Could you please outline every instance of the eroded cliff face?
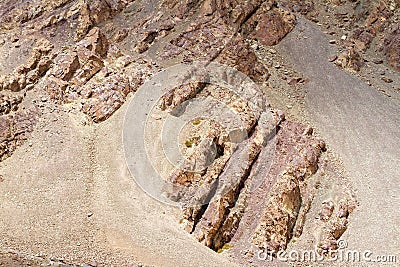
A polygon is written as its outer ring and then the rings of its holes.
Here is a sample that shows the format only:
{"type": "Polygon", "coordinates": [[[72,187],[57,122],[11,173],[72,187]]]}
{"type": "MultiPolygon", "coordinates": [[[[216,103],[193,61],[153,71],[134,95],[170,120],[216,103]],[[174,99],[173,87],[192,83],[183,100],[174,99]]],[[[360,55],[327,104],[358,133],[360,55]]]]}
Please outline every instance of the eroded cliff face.
{"type": "MultiPolygon", "coordinates": [[[[213,0],[195,1],[187,0],[143,1],[113,0],[65,1],[6,1],[0,4],[0,50],[3,54],[0,76],[0,160],[12,156],[13,152],[28,139],[41,115],[44,103],[48,101],[63,107],[67,107],[76,114],[84,113],[90,123],[100,123],[110,118],[138,88],[164,68],[179,63],[189,63],[194,61],[215,62],[235,68],[260,85],[270,77],[268,69],[255,53],[254,40],[265,46],[277,45],[296,25],[295,11],[304,14],[312,11],[314,6],[311,1],[298,1],[293,2],[268,0],[235,1],[213,0]],[[34,97],[33,101],[26,99],[27,91],[34,97]],[[43,100],[42,91],[47,94],[43,100]]],[[[315,190],[312,177],[319,171],[325,149],[325,143],[313,135],[312,129],[299,123],[285,120],[283,112],[269,106],[261,89],[250,91],[244,86],[243,94],[251,94],[252,101],[259,104],[256,108],[247,100],[223,87],[201,82],[190,82],[168,91],[159,102],[159,111],[169,113],[188,99],[211,98],[225,104],[239,116],[247,138],[237,143],[230,140],[218,121],[197,120],[182,138],[188,157],[207,166],[201,171],[189,171],[177,168],[167,177],[173,187],[166,189],[170,198],[181,203],[183,210],[180,220],[184,228],[200,242],[216,251],[226,248],[227,244],[239,248],[267,249],[274,252],[284,249],[293,238],[301,235],[305,218],[315,190]],[[217,157],[205,165],[211,145],[217,146],[217,157]]],[[[321,220],[327,223],[320,247],[322,252],[334,246],[347,227],[349,213],[353,210],[354,200],[349,194],[338,203],[328,202],[321,213],[321,220]],[[336,205],[340,211],[333,215],[336,205]]],[[[368,46],[363,36],[372,31],[379,32],[382,27],[381,22],[389,16],[384,7],[376,6],[361,33],[354,33],[354,45],[359,51],[368,46]]],[[[398,67],[398,45],[395,40],[398,31],[394,30],[385,43],[385,51],[391,64],[398,67]]],[[[337,64],[345,68],[360,69],[358,52],[351,48],[337,64]]],[[[231,253],[238,260],[242,258],[242,251],[233,249],[231,253]]]]}

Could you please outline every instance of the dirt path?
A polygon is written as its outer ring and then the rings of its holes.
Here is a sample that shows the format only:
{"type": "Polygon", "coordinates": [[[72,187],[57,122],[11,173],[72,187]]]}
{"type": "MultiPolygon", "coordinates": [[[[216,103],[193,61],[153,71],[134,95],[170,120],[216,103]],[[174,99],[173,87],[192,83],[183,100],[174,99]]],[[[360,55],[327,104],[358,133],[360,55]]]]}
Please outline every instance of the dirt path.
{"type": "Polygon", "coordinates": [[[340,155],[354,185],[359,202],[359,206],[350,218],[350,226],[342,238],[348,241],[349,249],[370,249],[375,255],[382,254],[394,254],[400,250],[400,230],[398,226],[400,199],[400,106],[398,102],[381,94],[376,90],[332,64],[327,59],[333,50],[328,38],[313,24],[299,17],[298,24],[293,32],[288,35],[278,46],[278,51],[292,63],[296,69],[311,80],[304,86],[307,92],[306,101],[306,106],[315,126],[334,151],[340,155]]]}

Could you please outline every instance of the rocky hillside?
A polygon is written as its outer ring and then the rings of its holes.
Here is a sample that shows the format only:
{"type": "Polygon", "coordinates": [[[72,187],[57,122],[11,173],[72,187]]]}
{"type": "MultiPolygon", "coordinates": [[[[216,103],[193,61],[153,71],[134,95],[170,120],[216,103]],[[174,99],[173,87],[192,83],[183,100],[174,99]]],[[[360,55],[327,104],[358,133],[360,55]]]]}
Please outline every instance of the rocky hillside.
{"type": "MultiPolygon", "coordinates": [[[[337,53],[326,59],[364,80],[376,84],[391,84],[393,91],[399,90],[399,80],[390,75],[400,71],[400,55],[399,0],[361,1],[328,0],[324,1],[300,0],[232,0],[157,0],[145,1],[123,0],[100,0],[14,1],[9,0],[0,2],[0,162],[6,166],[20,149],[32,147],[31,135],[45,133],[42,125],[49,123],[48,114],[53,112],[54,119],[67,117],[66,130],[87,132],[90,140],[108,121],[118,120],[115,132],[122,130],[123,122],[116,114],[127,107],[137,91],[161,71],[176,64],[217,63],[236,69],[250,79],[251,83],[239,83],[236,93],[222,86],[189,78],[183,79],[180,85],[166,91],[157,103],[156,111],[161,117],[171,115],[186,101],[204,99],[221,103],[236,115],[223,114],[217,121],[201,115],[184,128],[177,144],[190,161],[203,166],[193,172],[193,166],[175,166],[168,168],[163,177],[168,182],[165,192],[169,199],[180,205],[182,211],[171,213],[174,223],[190,234],[185,237],[197,241],[234,263],[248,265],[252,263],[258,250],[280,251],[295,243],[307,228],[319,233],[316,238],[308,240],[321,254],[338,247],[337,242],[351,222],[351,213],[356,207],[356,200],[336,158],[300,112],[294,111],[293,106],[303,102],[302,84],[307,83],[307,77],[299,76],[287,66],[283,68],[274,48],[296,26],[297,16],[304,16],[332,36],[331,45],[338,45],[337,53]],[[222,126],[238,118],[245,137],[238,141],[222,126]],[[292,104],[279,95],[286,90],[295,95],[292,104]],[[366,62],[373,62],[373,69],[366,67],[366,62]],[[381,73],[382,66],[392,68],[381,73]],[[74,125],[75,121],[82,121],[77,129],[74,125]]],[[[102,253],[98,260],[90,256],[76,256],[73,252],[65,253],[65,259],[54,250],[54,261],[49,252],[31,259],[20,255],[41,250],[35,246],[24,246],[24,251],[16,251],[20,240],[0,227],[6,240],[0,244],[0,266],[42,266],[44,261],[61,266],[86,263],[95,266],[146,264],[148,259],[141,256],[142,250],[135,250],[134,262],[127,256],[109,255],[108,245],[99,244],[102,253]]],[[[96,167],[91,162],[87,167],[92,175],[101,168],[106,173],[110,166],[96,167]]],[[[92,145],[88,157],[93,160],[101,150],[92,145]]],[[[2,174],[0,167],[0,186],[13,178],[2,174]]],[[[96,145],[107,147],[117,140],[101,139],[105,142],[96,145]]],[[[228,83],[232,79],[227,71],[224,78],[228,83]]],[[[90,228],[101,229],[102,225],[94,223],[90,228]]],[[[50,147],[45,152],[45,156],[53,154],[50,147]]],[[[86,155],[76,154],[74,158],[83,159],[86,155]]],[[[19,166],[13,164],[12,168],[17,174],[19,166]]],[[[56,138],[62,141],[61,129],[56,138]]],[[[209,106],[216,111],[220,106],[209,106]]],[[[102,157],[114,158],[106,153],[102,157]]]]}

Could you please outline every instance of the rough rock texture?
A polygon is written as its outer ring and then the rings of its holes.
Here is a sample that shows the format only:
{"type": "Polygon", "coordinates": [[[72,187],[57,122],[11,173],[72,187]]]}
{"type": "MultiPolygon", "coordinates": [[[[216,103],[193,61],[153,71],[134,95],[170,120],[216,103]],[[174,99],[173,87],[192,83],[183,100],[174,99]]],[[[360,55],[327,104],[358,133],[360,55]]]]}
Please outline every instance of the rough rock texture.
{"type": "Polygon", "coordinates": [[[74,49],[69,50],[58,56],[55,60],[55,66],[51,71],[47,85],[47,90],[53,99],[62,100],[68,97],[68,93],[67,92],[69,85],[78,87],[83,85],[93,77],[104,65],[104,57],[106,56],[108,48],[108,42],[105,36],[100,31],[98,28],[93,28],[86,37],[86,38],[77,43],[74,49]]]}
{"type": "Polygon", "coordinates": [[[337,242],[338,240],[346,230],[349,222],[348,218],[350,213],[355,209],[356,204],[354,199],[342,199],[338,202],[338,206],[336,210],[334,210],[333,203],[325,203],[321,211],[321,215],[320,219],[327,222],[323,229],[322,235],[318,244],[318,251],[321,253],[326,253],[329,251],[337,250],[338,246],[337,242]],[[332,217],[332,212],[334,214],[332,217]]]}
{"type": "MultiPolygon", "coordinates": [[[[235,143],[223,137],[227,133],[217,124],[211,123],[205,132],[191,133],[187,136],[200,136],[194,142],[195,148],[189,155],[188,160],[205,166],[198,171],[191,171],[194,167],[181,166],[170,175],[169,182],[175,185],[166,190],[170,198],[181,203],[183,208],[182,219],[183,227],[205,245],[215,250],[221,249],[226,244],[235,239],[235,233],[245,231],[240,226],[243,217],[256,211],[262,215],[250,232],[246,232],[246,236],[259,248],[274,251],[285,249],[294,232],[301,234],[305,210],[301,210],[302,205],[307,201],[308,183],[307,179],[318,170],[318,160],[326,145],[320,140],[312,137],[312,129],[293,123],[281,122],[284,118],[282,113],[263,108],[261,113],[253,113],[248,111],[246,99],[237,99],[222,88],[195,83],[173,89],[165,95],[160,105],[161,109],[165,108],[166,98],[170,104],[181,88],[191,88],[184,98],[179,98],[179,103],[190,98],[203,96],[214,97],[241,113],[240,121],[249,136],[239,143],[235,143]],[[279,159],[281,152],[283,159],[279,163],[281,169],[264,177],[260,176],[258,169],[263,163],[259,163],[259,157],[272,150],[267,144],[277,133],[278,137],[278,155],[274,155],[279,159]],[[265,197],[267,201],[257,207],[249,206],[247,198],[254,198],[250,193],[250,188],[256,184],[255,179],[260,185],[265,181],[271,181],[270,175],[278,175],[276,182],[260,191],[257,195],[265,197]],[[213,144],[217,147],[218,155],[207,164],[210,157],[209,152],[213,144]],[[284,130],[280,129],[282,123],[284,130]]],[[[199,120],[196,124],[205,123],[199,120]]]]}
{"type": "Polygon", "coordinates": [[[279,122],[279,118],[272,121],[267,121],[267,118],[261,117],[259,123],[251,137],[247,140],[242,142],[226,164],[224,171],[219,177],[218,185],[213,197],[207,207],[201,219],[197,224],[194,233],[197,239],[202,242],[207,246],[216,249],[220,249],[228,240],[219,240],[214,238],[226,229],[220,227],[225,223],[226,217],[230,211],[230,207],[234,206],[242,186],[247,177],[253,162],[260,152],[268,137],[279,122]]]}
{"type": "Polygon", "coordinates": [[[134,91],[141,85],[153,74],[152,66],[144,60],[137,60],[138,64],[133,72],[126,67],[134,61],[128,56],[122,57],[119,51],[113,51],[114,47],[96,26],[88,33],[86,37],[77,43],[74,48],[66,51],[60,55],[55,60],[55,65],[50,74],[47,84],[47,90],[52,98],[62,103],[75,101],[79,99],[83,100],[82,111],[90,117],[95,122],[99,122],[103,121],[112,115],[125,101],[126,97],[130,92],[134,91]],[[105,62],[109,64],[105,69],[105,62]],[[92,78],[96,75],[96,80],[92,78]],[[122,71],[121,68],[127,68],[122,71]]]}
{"type": "Polygon", "coordinates": [[[366,3],[366,5],[370,7],[369,10],[368,14],[363,23],[363,25],[356,29],[355,29],[351,38],[354,43],[356,48],[361,51],[367,49],[370,45],[372,41],[378,33],[383,32],[388,21],[392,13],[389,9],[389,0],[381,0],[374,3],[366,3]]]}
{"type": "Polygon", "coordinates": [[[325,144],[320,140],[312,138],[306,131],[304,136],[300,136],[299,140],[303,146],[299,151],[298,155],[291,159],[286,168],[278,177],[270,192],[265,211],[255,232],[253,238],[253,243],[262,249],[268,249],[275,252],[286,249],[286,245],[292,237],[294,227],[296,223],[303,200],[304,190],[301,189],[307,186],[306,179],[315,173],[318,168],[318,160],[322,152],[325,148],[325,144]]]}
{"type": "Polygon", "coordinates": [[[226,24],[224,18],[216,15],[198,18],[192,25],[176,38],[171,40],[170,44],[166,45],[162,57],[165,59],[182,55],[184,61],[211,61],[215,60],[220,63],[236,68],[252,78],[256,80],[264,80],[268,78],[267,71],[263,65],[258,61],[254,52],[251,48],[245,41],[242,36],[238,34],[234,34],[232,27],[226,24]]]}
{"type": "Polygon", "coordinates": [[[390,64],[395,68],[400,71],[400,28],[397,28],[390,33],[384,41],[383,50],[387,57],[390,64]]]}
{"type": "Polygon", "coordinates": [[[355,72],[360,71],[361,68],[364,64],[364,60],[357,51],[353,48],[349,48],[340,53],[336,60],[334,62],[336,65],[344,69],[355,72]]]}
{"type": "Polygon", "coordinates": [[[313,1],[305,0],[292,0],[290,1],[280,1],[280,3],[282,6],[287,8],[293,12],[299,13],[303,15],[305,15],[314,10],[314,3],[313,1]]]}
{"type": "Polygon", "coordinates": [[[22,95],[6,94],[0,93],[0,116],[6,114],[10,113],[11,111],[15,111],[18,109],[18,105],[22,102],[23,97],[22,95]]]}
{"type": "Polygon", "coordinates": [[[29,137],[31,132],[32,132],[37,121],[37,118],[39,114],[37,110],[31,109],[32,110],[19,111],[11,115],[0,116],[0,160],[3,160],[12,154],[18,146],[22,145],[29,137]]]}
{"type": "Polygon", "coordinates": [[[276,7],[275,3],[271,1],[264,3],[256,12],[255,14],[248,19],[243,27],[243,32],[255,37],[263,44],[270,46],[275,45],[281,41],[293,28],[295,24],[295,16],[288,12],[276,7]]]}
{"type": "MultiPolygon", "coordinates": [[[[10,55],[29,51],[26,60],[14,62],[10,73],[0,77],[0,161],[11,155],[17,147],[27,140],[35,125],[40,112],[33,109],[23,109],[23,97],[28,89],[35,100],[47,93],[51,100],[44,98],[54,106],[61,105],[75,116],[74,112],[83,112],[92,122],[99,123],[111,117],[138,88],[163,67],[168,67],[177,63],[194,61],[217,62],[237,69],[256,82],[263,83],[270,77],[267,68],[257,56],[252,45],[256,39],[263,45],[274,46],[291,31],[296,23],[294,15],[280,8],[285,7],[292,11],[307,14],[313,9],[313,1],[287,1],[282,5],[273,0],[233,0],[170,0],[160,1],[100,0],[77,1],[73,0],[53,1],[3,1],[0,5],[0,49],[5,42],[11,49],[10,55]],[[38,39],[31,50],[21,39],[38,39]]],[[[159,111],[173,113],[184,101],[199,97],[223,103],[226,110],[215,104],[210,104],[208,112],[230,110],[234,115],[227,113],[215,120],[200,118],[191,123],[195,130],[189,129],[182,150],[188,154],[188,161],[171,173],[167,180],[173,185],[166,190],[170,198],[181,202],[183,210],[181,219],[185,229],[206,246],[218,251],[231,242],[239,246],[256,246],[273,250],[284,249],[294,235],[300,235],[306,211],[308,180],[318,169],[319,158],[324,147],[323,142],[313,137],[310,129],[300,124],[286,121],[281,111],[271,109],[266,103],[264,93],[248,84],[240,85],[238,95],[220,86],[186,80],[166,93],[159,101],[159,111]],[[223,124],[233,126],[234,130],[228,131],[223,124]]],[[[343,203],[337,216],[332,214],[334,207],[327,204],[319,217],[328,223],[323,239],[328,243],[342,234],[347,224],[347,216],[343,203]]],[[[350,49],[336,60],[342,67],[358,70],[361,60],[357,51],[350,49]]],[[[397,43],[388,41],[386,52],[396,62],[398,54],[397,43]]],[[[372,15],[366,26],[378,32],[384,24],[373,20],[372,15]]],[[[387,15],[378,5],[378,21],[387,15]]],[[[357,40],[368,39],[363,29],[357,40]]]]}
{"type": "Polygon", "coordinates": [[[31,88],[48,70],[51,66],[53,57],[50,53],[53,48],[52,43],[45,39],[41,39],[36,42],[36,46],[33,48],[30,56],[26,63],[21,65],[17,68],[10,74],[4,77],[0,77],[0,89],[12,91],[16,92],[21,90],[28,86],[31,88]]]}
{"type": "Polygon", "coordinates": [[[195,59],[202,61],[215,61],[236,68],[257,81],[262,81],[268,78],[267,69],[258,61],[254,52],[244,39],[244,36],[254,35],[267,45],[273,45],[278,43],[294,26],[294,16],[276,7],[274,1],[268,1],[262,4],[262,1],[249,1],[245,3],[228,1],[205,1],[202,6],[201,15],[182,33],[176,38],[172,39],[168,45],[164,48],[165,52],[161,55],[165,59],[181,55],[184,61],[191,61],[195,59]]]}
{"type": "Polygon", "coordinates": [[[131,1],[129,0],[112,0],[110,1],[100,0],[83,1],[79,13],[78,26],[76,32],[76,39],[78,40],[84,37],[89,31],[92,27],[114,16],[124,9],[131,1]]]}

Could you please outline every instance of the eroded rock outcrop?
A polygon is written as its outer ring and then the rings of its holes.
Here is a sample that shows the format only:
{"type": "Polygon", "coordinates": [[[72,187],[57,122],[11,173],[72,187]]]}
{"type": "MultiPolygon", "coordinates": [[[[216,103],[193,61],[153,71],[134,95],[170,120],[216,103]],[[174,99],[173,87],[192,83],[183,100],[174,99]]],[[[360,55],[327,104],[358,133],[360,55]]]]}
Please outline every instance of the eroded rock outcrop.
{"type": "Polygon", "coordinates": [[[33,130],[37,122],[37,119],[40,113],[34,109],[29,110],[16,112],[16,113],[4,116],[0,116],[0,161],[3,160],[9,156],[15,151],[17,147],[21,145],[29,138],[30,134],[33,130]]]}
{"type": "Polygon", "coordinates": [[[279,175],[276,182],[273,186],[269,195],[269,199],[265,209],[265,213],[262,217],[253,237],[253,241],[259,248],[275,252],[286,249],[286,246],[292,237],[294,227],[298,218],[303,199],[304,189],[301,187],[306,187],[307,183],[306,179],[315,173],[318,168],[318,159],[325,146],[323,142],[306,134],[300,139],[303,143],[303,147],[295,157],[288,164],[285,171],[279,175]]]}
{"type": "Polygon", "coordinates": [[[17,110],[19,105],[22,101],[23,99],[23,95],[6,94],[0,93],[0,116],[3,115],[10,113],[11,111],[15,111],[17,110]]]}
{"type": "Polygon", "coordinates": [[[395,68],[400,71],[400,28],[396,28],[398,29],[393,30],[386,38],[384,42],[383,49],[383,50],[387,57],[390,64],[395,68]]]}
{"type": "Polygon", "coordinates": [[[27,87],[32,88],[35,83],[42,77],[46,74],[50,67],[54,56],[51,52],[53,48],[53,44],[46,39],[41,39],[36,42],[36,46],[32,50],[31,54],[26,63],[21,65],[17,68],[11,73],[3,77],[0,77],[0,90],[7,90],[17,92],[27,87]]]}
{"type": "Polygon", "coordinates": [[[268,1],[261,5],[254,15],[249,18],[243,26],[243,32],[248,33],[251,37],[255,37],[263,44],[269,46],[275,45],[279,43],[293,28],[296,20],[294,15],[277,7],[274,1],[268,1]]]}
{"type": "Polygon", "coordinates": [[[76,40],[83,38],[91,29],[91,28],[104,21],[111,18],[120,12],[132,1],[130,0],[113,0],[109,1],[101,0],[91,0],[89,1],[83,1],[80,9],[77,29],[76,32],[76,40]]]}
{"type": "Polygon", "coordinates": [[[346,230],[349,222],[348,218],[350,214],[356,207],[356,203],[354,199],[349,198],[339,200],[337,207],[336,208],[332,202],[325,203],[325,204],[320,213],[320,219],[327,222],[323,228],[322,235],[320,241],[317,246],[319,253],[326,253],[329,251],[333,251],[338,249],[338,240],[346,230]]]}
{"type": "MultiPolygon", "coordinates": [[[[217,86],[200,83],[194,83],[170,90],[164,97],[168,103],[161,101],[159,107],[165,110],[166,106],[170,107],[175,95],[183,88],[191,88],[184,99],[180,98],[177,104],[194,97],[212,97],[224,103],[239,114],[239,120],[248,137],[238,143],[232,142],[225,128],[213,121],[209,122],[206,132],[190,132],[189,136],[199,136],[194,142],[195,149],[188,155],[188,165],[183,164],[171,174],[168,181],[173,185],[166,189],[170,198],[181,203],[183,209],[181,221],[185,229],[210,248],[217,250],[235,238],[235,233],[244,231],[241,227],[242,218],[248,213],[256,212],[262,214],[257,223],[246,235],[259,248],[274,251],[285,249],[293,234],[296,224],[300,235],[303,221],[304,213],[300,216],[302,204],[306,201],[308,189],[308,178],[318,170],[319,157],[325,148],[324,142],[311,136],[313,131],[296,123],[282,122],[284,115],[280,112],[271,110],[267,107],[259,106],[259,111],[249,110],[249,103],[244,99],[231,95],[229,91],[217,86]],[[273,149],[267,145],[278,134],[278,154],[282,153],[283,161],[276,163],[281,165],[279,171],[261,174],[258,170],[266,164],[260,158],[273,149]],[[257,196],[266,199],[256,207],[249,205],[249,198],[253,198],[251,187],[271,179],[271,175],[277,175],[276,182],[258,192],[257,196]],[[213,158],[212,147],[216,147],[217,156],[213,158]],[[189,164],[193,161],[199,169],[189,164]],[[290,149],[290,153],[285,149],[290,149]]],[[[203,124],[207,122],[200,120],[194,125],[203,124]]],[[[223,119],[229,113],[224,113],[223,119]]]]}
{"type": "Polygon", "coordinates": [[[368,49],[371,43],[378,33],[383,32],[389,20],[392,15],[392,11],[389,10],[389,0],[381,0],[374,3],[367,1],[365,10],[368,10],[369,12],[362,25],[353,31],[351,38],[354,43],[357,50],[362,51],[368,49]]]}
{"type": "Polygon", "coordinates": [[[99,122],[103,121],[109,117],[124,103],[127,96],[130,92],[134,91],[148,79],[154,72],[152,65],[148,64],[146,60],[136,60],[136,64],[132,64],[133,60],[128,56],[122,56],[122,53],[118,52],[114,45],[109,43],[108,39],[99,29],[95,27],[88,33],[86,37],[77,43],[74,48],[64,52],[55,59],[55,65],[50,74],[47,84],[47,91],[53,99],[62,103],[71,102],[82,99],[82,111],[90,117],[95,122],[99,122]],[[96,80],[92,78],[96,75],[96,80]],[[131,68],[127,67],[131,64],[131,68]]]}

